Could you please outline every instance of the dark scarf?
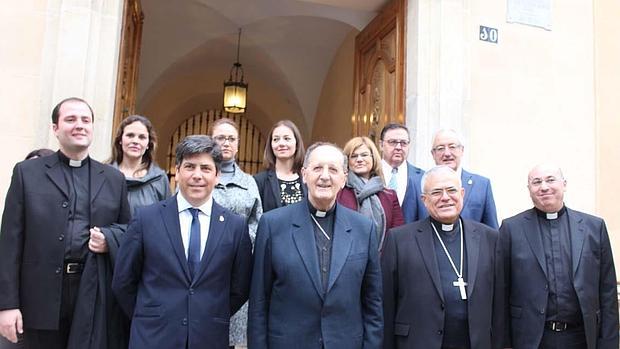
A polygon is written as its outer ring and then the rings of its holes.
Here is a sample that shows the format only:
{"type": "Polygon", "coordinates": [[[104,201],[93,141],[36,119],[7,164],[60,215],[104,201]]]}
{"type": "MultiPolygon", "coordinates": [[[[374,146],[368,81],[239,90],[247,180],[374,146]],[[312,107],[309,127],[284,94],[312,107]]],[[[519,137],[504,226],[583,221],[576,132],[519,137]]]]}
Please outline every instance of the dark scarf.
{"type": "Polygon", "coordinates": [[[377,193],[381,192],[384,188],[383,180],[378,176],[371,177],[368,181],[365,181],[360,177],[351,171],[348,174],[347,186],[353,189],[358,203],[358,211],[365,216],[371,218],[377,228],[377,232],[380,243],[379,246],[382,246],[386,228],[386,219],[384,210],[378,197],[377,193]]]}

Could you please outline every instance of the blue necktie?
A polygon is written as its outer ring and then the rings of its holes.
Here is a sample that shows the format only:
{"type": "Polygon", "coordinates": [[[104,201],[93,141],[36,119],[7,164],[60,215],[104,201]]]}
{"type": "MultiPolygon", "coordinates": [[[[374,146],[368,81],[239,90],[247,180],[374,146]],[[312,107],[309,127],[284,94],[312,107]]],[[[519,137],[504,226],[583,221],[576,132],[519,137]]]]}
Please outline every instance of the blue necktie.
{"type": "Polygon", "coordinates": [[[201,238],[200,223],[198,215],[201,210],[194,208],[189,208],[189,210],[192,215],[192,220],[190,232],[188,252],[188,263],[190,274],[193,280],[195,273],[199,267],[201,256],[200,257],[201,238]]]}
{"type": "Polygon", "coordinates": [[[392,168],[390,182],[389,180],[388,187],[390,189],[397,190],[398,183],[397,182],[397,178],[398,168],[392,168]]]}

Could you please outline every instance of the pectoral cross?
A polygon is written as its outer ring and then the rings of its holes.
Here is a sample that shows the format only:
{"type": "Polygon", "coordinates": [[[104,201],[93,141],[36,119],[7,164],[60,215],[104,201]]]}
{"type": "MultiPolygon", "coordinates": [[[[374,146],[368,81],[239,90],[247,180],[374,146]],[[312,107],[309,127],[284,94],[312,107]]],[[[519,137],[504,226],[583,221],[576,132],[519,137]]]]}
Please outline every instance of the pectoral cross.
{"type": "Polygon", "coordinates": [[[462,300],[466,300],[467,299],[465,286],[467,286],[467,285],[466,281],[465,283],[462,277],[458,277],[457,281],[454,281],[453,284],[454,287],[458,287],[460,292],[460,295],[462,300]]]}

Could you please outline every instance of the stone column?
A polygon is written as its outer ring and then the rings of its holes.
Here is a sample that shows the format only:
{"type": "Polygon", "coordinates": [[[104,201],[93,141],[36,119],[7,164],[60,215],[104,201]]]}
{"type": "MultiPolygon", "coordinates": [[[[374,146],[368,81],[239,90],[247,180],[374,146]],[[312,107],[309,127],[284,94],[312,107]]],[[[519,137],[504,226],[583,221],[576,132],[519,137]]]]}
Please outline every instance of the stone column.
{"type": "Polygon", "coordinates": [[[109,155],[111,134],[111,127],[123,6],[123,0],[46,0],[40,1],[13,1],[7,9],[0,12],[0,31],[4,33],[0,42],[0,79],[3,83],[0,89],[0,147],[6,151],[0,159],[0,197],[4,197],[10,181],[11,168],[34,148],[49,147],[57,150],[56,140],[50,130],[51,110],[56,103],[66,97],[75,96],[83,98],[89,102],[95,111],[95,138],[91,154],[96,159],[101,160],[109,155]]]}
{"type": "Polygon", "coordinates": [[[435,0],[410,0],[407,5],[406,54],[406,123],[412,130],[413,146],[408,159],[419,167],[428,168],[434,165],[430,153],[433,133],[440,127],[453,128],[464,133],[464,107],[468,96],[469,78],[468,74],[469,62],[469,54],[467,48],[466,23],[469,17],[468,0],[459,1],[435,0]]]}

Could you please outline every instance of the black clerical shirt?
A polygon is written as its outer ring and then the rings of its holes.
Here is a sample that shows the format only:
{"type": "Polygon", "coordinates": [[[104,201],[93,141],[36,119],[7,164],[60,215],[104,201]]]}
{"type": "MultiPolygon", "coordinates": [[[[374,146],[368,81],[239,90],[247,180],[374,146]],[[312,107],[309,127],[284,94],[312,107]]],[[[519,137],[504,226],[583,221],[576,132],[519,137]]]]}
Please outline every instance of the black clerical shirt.
{"type": "Polygon", "coordinates": [[[67,204],[69,208],[69,212],[66,230],[64,236],[60,236],[65,240],[65,260],[76,261],[83,261],[88,251],[88,243],[90,236],[90,163],[89,157],[72,165],[70,159],[58,150],[58,154],[67,185],[69,196],[67,204]]]}
{"type": "Polygon", "coordinates": [[[323,293],[327,291],[331,261],[332,244],[334,232],[335,210],[335,204],[329,211],[323,212],[317,211],[308,200],[308,205],[310,213],[316,222],[311,218],[316,244],[319,263],[319,267],[323,289],[323,293]],[[321,228],[316,224],[318,223],[321,228]]]}
{"type": "MultiPolygon", "coordinates": [[[[470,344],[468,322],[468,309],[466,300],[462,300],[459,288],[454,286],[453,282],[457,281],[457,276],[437,236],[433,233],[434,246],[437,263],[439,268],[441,284],[444,297],[444,312],[445,310],[442,347],[451,348],[461,348],[465,349],[470,348],[470,344]]],[[[459,221],[455,222],[451,231],[442,231],[442,224],[431,218],[431,222],[435,227],[451,256],[458,271],[460,264],[460,248],[461,238],[459,221]]],[[[465,241],[463,241],[463,279],[467,282],[467,252],[465,241]]]]}
{"type": "Polygon", "coordinates": [[[573,277],[571,243],[569,220],[564,206],[557,214],[557,218],[553,219],[549,219],[546,213],[536,209],[538,216],[538,222],[542,236],[543,247],[546,259],[547,276],[549,287],[546,320],[560,321],[579,325],[582,321],[582,317],[578,299],[573,286],[573,277]]]}

